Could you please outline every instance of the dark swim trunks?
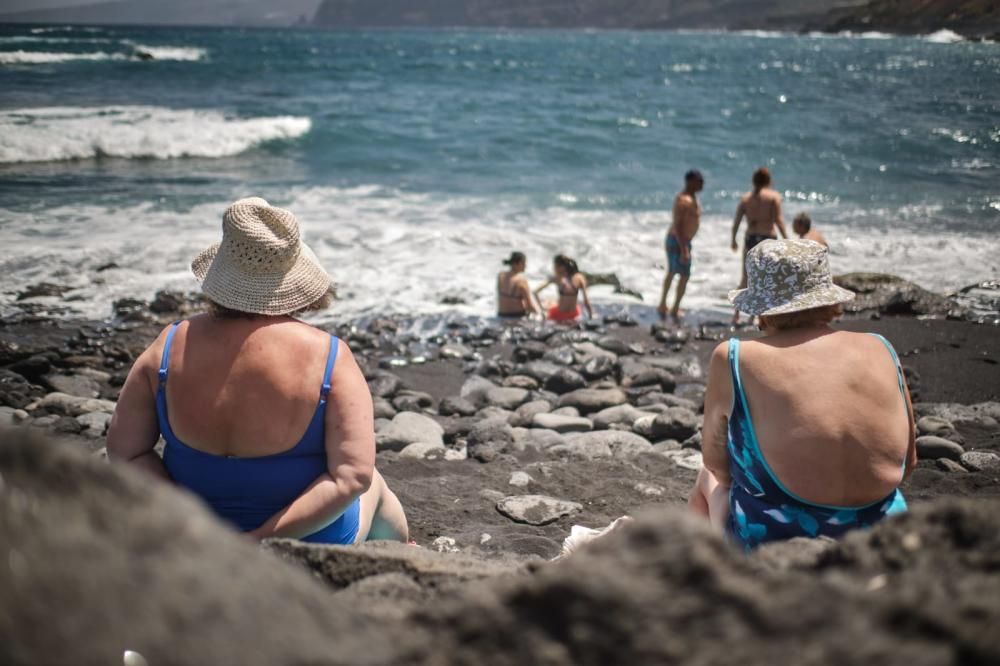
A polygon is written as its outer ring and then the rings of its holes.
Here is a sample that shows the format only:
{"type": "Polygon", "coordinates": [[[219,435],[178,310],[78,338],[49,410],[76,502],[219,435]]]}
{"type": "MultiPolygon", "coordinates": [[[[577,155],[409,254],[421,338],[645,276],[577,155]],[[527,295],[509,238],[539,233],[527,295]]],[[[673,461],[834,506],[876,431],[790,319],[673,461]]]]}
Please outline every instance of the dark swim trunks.
{"type": "Polygon", "coordinates": [[[685,244],[689,255],[686,262],[682,258],[680,241],[673,234],[669,234],[666,239],[666,250],[668,262],[668,268],[669,272],[683,276],[690,276],[691,268],[691,252],[692,244],[690,240],[685,244]]]}
{"type": "Polygon", "coordinates": [[[776,240],[777,236],[754,234],[747,234],[745,238],[744,250],[744,254],[747,253],[762,242],[766,240],[776,240]]]}

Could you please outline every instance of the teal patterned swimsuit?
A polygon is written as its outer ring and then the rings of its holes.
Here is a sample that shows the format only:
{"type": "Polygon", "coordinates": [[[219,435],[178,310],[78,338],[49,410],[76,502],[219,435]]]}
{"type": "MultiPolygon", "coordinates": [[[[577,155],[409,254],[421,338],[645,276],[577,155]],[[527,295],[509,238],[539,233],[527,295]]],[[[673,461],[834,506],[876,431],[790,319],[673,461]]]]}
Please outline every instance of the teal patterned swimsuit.
{"type": "MultiPolygon", "coordinates": [[[[729,498],[730,514],[725,528],[731,539],[748,551],[766,542],[789,539],[794,537],[839,536],[852,529],[867,527],[892,514],[906,511],[906,502],[898,488],[880,501],[860,507],[842,507],[818,504],[804,500],[789,491],[776,476],[765,459],[757,440],[739,373],[739,339],[730,339],[729,358],[734,388],[734,406],[729,422],[728,450],[730,458],[731,489],[729,498]]],[[[906,404],[902,370],[897,355],[886,339],[876,336],[886,345],[896,364],[900,391],[906,404]]]]}

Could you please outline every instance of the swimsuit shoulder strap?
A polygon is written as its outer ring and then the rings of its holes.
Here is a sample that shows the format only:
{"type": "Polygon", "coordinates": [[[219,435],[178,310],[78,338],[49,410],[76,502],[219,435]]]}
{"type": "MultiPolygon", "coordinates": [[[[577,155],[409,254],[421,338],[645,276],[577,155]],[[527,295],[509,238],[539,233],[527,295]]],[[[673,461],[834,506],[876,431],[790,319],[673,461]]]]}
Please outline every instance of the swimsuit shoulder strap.
{"type": "Polygon", "coordinates": [[[896,367],[897,373],[897,381],[900,392],[903,397],[905,403],[905,377],[900,360],[896,351],[889,341],[882,335],[875,333],[869,333],[869,334],[882,342],[889,352],[896,367]]]}
{"type": "Polygon", "coordinates": [[[181,322],[180,320],[173,323],[168,331],[161,357],[160,367],[158,373],[160,387],[165,386],[167,379],[169,362],[174,336],[181,322]]]}
{"type": "Polygon", "coordinates": [[[321,400],[325,400],[331,389],[331,380],[339,349],[339,338],[331,334],[330,339],[330,347],[323,378],[323,383],[321,389],[321,400]]]}
{"type": "MultiPolygon", "coordinates": [[[[745,395],[740,377],[739,364],[740,340],[734,337],[729,340],[728,356],[732,378],[733,390],[733,407],[731,414],[736,411],[737,406],[746,404],[745,395]]],[[[750,418],[748,412],[746,417],[750,418]]]]}

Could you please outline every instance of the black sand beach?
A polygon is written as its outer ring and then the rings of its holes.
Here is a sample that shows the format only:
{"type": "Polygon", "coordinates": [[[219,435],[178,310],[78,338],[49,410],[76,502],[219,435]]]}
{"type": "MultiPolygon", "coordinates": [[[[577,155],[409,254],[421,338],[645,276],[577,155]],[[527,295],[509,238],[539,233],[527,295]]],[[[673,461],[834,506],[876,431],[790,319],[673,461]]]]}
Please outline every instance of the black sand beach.
{"type": "MultiPolygon", "coordinates": [[[[572,328],[451,322],[441,336],[414,344],[389,319],[337,327],[364,367],[376,404],[377,465],[406,508],[413,537],[423,548],[377,545],[348,549],[275,540],[264,546],[295,565],[287,567],[233,535],[193,527],[213,520],[191,501],[102,462],[106,423],[131,362],[164,325],[198,307],[183,297],[160,297],[155,306],[134,302],[111,322],[79,322],[29,315],[0,324],[0,422],[64,445],[54,447],[7,430],[0,452],[0,487],[38,497],[34,532],[28,533],[19,503],[4,502],[0,528],[15,564],[0,574],[0,590],[22,605],[19,613],[0,615],[0,636],[23,630],[29,637],[0,652],[4,663],[45,663],[45,641],[25,628],[48,606],[95,604],[91,621],[125,622],[132,642],[98,627],[78,664],[94,663],[131,645],[154,663],[203,663],[222,646],[208,637],[171,643],[166,633],[182,630],[191,619],[176,608],[231,606],[246,596],[237,578],[191,583],[183,600],[171,586],[185,567],[181,549],[222,565],[227,558],[245,558],[246,575],[263,570],[261,586],[290,585],[269,608],[244,617],[233,609],[210,621],[222,631],[299,632],[302,640],[281,639],[268,649],[231,648],[241,663],[714,663],[738,653],[742,662],[766,664],[807,640],[811,650],[795,652],[794,663],[992,663],[1000,658],[1000,644],[981,628],[1000,620],[996,578],[996,512],[1000,507],[1000,343],[997,326],[950,319],[859,313],[836,324],[843,329],[885,334],[900,353],[915,399],[922,460],[903,488],[913,512],[842,541],[797,541],[764,549],[749,560],[682,514],[700,459],[700,412],[707,358],[727,329],[709,321],[691,329],[640,325],[622,318],[572,328]],[[575,524],[599,528],[624,515],[641,516],[640,521],[561,564],[549,564],[575,524]],[[80,576],[60,577],[61,591],[13,571],[20,556],[56,565],[61,553],[74,557],[80,576]],[[148,620],[129,620],[123,581],[148,576],[148,617],[175,617],[167,627],[148,620]],[[350,607],[353,620],[332,620],[323,634],[281,612],[287,605],[313,608],[320,619],[350,607]],[[345,636],[369,636],[388,633],[366,657],[322,653],[345,636]],[[74,520],[70,537],[55,527],[74,520]],[[124,552],[144,564],[125,564],[124,552]],[[114,603],[95,602],[110,591],[114,603]]],[[[61,618],[54,629],[70,645],[75,625],[61,618]]],[[[758,335],[746,326],[740,337],[758,335]]]]}

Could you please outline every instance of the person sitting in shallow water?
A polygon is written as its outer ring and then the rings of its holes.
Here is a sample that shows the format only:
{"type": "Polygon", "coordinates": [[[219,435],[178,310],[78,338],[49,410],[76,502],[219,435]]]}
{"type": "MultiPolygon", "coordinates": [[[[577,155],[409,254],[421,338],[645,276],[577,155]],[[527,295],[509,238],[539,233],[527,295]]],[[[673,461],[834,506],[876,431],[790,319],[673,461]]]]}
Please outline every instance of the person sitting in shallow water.
{"type": "Polygon", "coordinates": [[[688,503],[691,510],[710,519],[736,543],[748,550],[767,542],[802,536],[837,536],[907,509],[898,487],[916,466],[914,417],[905,380],[896,352],[882,336],[833,330],[829,325],[855,295],[832,284],[826,248],[809,240],[767,240],[750,252],[747,258],[749,288],[732,292],[729,298],[740,311],[760,317],[764,338],[741,343],[737,338],[718,346],[712,354],[705,400],[702,445],[704,464],[688,503]]]}
{"type": "Polygon", "coordinates": [[[256,197],[237,201],[224,212],[222,241],[200,254],[191,266],[210,305],[210,312],[167,327],[134,364],[123,387],[108,434],[107,451],[112,460],[125,462],[185,488],[199,496],[221,517],[255,538],[286,537],[321,543],[351,544],[376,539],[405,541],[409,534],[403,508],[374,466],[373,406],[368,386],[348,346],[339,339],[297,320],[295,315],[328,306],[332,299],[331,280],[309,248],[300,241],[296,217],[256,197]],[[161,434],[166,442],[162,461],[153,449],[161,434]]]}
{"type": "Polygon", "coordinates": [[[822,233],[813,226],[810,216],[806,213],[802,212],[797,215],[793,220],[793,230],[801,239],[814,241],[824,246],[829,247],[829,245],[822,233]]]}
{"type": "Polygon", "coordinates": [[[520,252],[512,252],[509,259],[503,261],[509,268],[509,270],[498,273],[497,282],[498,316],[504,318],[521,318],[538,313],[528,282],[524,275],[526,267],[526,256],[520,252]]]}
{"type": "Polygon", "coordinates": [[[547,314],[549,320],[559,322],[568,322],[577,320],[581,315],[581,311],[578,301],[578,295],[582,294],[583,301],[589,318],[593,318],[593,312],[587,291],[587,282],[574,260],[562,254],[555,256],[553,263],[553,276],[535,290],[535,296],[550,285],[556,285],[559,295],[558,302],[549,307],[547,314]]]}

